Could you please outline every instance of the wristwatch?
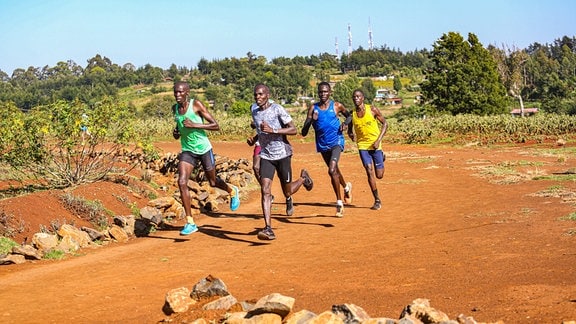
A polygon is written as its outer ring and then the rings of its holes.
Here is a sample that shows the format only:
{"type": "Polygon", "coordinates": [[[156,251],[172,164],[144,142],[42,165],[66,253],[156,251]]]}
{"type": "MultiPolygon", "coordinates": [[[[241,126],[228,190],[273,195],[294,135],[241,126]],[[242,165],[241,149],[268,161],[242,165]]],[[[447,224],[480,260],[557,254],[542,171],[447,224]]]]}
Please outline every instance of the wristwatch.
{"type": "Polygon", "coordinates": [[[277,128],[273,128],[273,133],[278,133],[278,129],[277,128]]]}

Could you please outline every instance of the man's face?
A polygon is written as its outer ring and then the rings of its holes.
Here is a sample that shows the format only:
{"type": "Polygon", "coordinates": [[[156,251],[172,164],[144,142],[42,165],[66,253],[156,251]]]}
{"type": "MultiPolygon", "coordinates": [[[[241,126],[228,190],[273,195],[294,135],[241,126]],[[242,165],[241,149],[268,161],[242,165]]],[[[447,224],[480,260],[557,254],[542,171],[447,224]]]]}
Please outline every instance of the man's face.
{"type": "Polygon", "coordinates": [[[174,87],[174,96],[178,104],[183,104],[187,99],[189,91],[184,85],[179,84],[174,87]]]}
{"type": "Polygon", "coordinates": [[[355,106],[359,107],[363,104],[364,98],[363,94],[361,92],[357,91],[355,93],[354,91],[352,98],[355,105],[355,106]]]}
{"type": "Polygon", "coordinates": [[[259,87],[255,89],[254,94],[254,99],[256,103],[259,107],[265,107],[269,99],[269,94],[264,87],[259,87]]]}
{"type": "Polygon", "coordinates": [[[331,94],[331,91],[329,87],[327,86],[320,86],[318,89],[318,95],[321,102],[327,102],[331,94]]]}

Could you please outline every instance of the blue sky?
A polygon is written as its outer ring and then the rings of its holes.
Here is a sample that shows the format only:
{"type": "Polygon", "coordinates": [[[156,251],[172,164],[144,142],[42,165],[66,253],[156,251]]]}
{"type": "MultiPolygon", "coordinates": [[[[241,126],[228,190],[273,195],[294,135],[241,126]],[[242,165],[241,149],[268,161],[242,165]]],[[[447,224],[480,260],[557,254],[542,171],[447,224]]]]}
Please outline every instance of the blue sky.
{"type": "Polygon", "coordinates": [[[491,45],[524,48],[535,42],[546,44],[564,36],[576,36],[576,0],[479,0],[475,1],[455,0],[275,0],[269,1],[233,0],[154,0],[0,0],[0,69],[10,75],[17,68],[55,66],[57,62],[71,60],[84,67],[89,59],[99,54],[120,65],[131,63],[138,67],[148,64],[166,69],[173,63],[178,66],[195,67],[201,57],[209,60],[230,57],[245,57],[248,52],[268,58],[317,55],[325,52],[335,54],[337,39],[339,55],[348,52],[348,23],[351,27],[352,49],[368,47],[368,31],[371,26],[374,47],[386,46],[404,52],[426,48],[431,49],[435,41],[448,32],[457,32],[466,38],[469,32],[475,33],[484,46],[491,45]]]}

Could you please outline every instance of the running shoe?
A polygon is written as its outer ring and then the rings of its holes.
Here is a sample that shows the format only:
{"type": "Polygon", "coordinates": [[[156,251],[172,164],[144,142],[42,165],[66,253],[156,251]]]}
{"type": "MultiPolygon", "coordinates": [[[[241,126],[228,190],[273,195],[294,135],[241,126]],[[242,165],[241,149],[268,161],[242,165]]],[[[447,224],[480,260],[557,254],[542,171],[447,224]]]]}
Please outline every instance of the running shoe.
{"type": "Polygon", "coordinates": [[[344,206],[342,205],[337,205],[336,210],[336,217],[340,217],[340,218],[344,216],[344,206]]]}
{"type": "Polygon", "coordinates": [[[271,227],[266,226],[265,228],[258,233],[257,237],[261,240],[274,240],[276,237],[271,227]]]}
{"type": "Polygon", "coordinates": [[[352,184],[351,182],[347,182],[344,191],[344,203],[349,204],[353,203],[352,202],[352,184]]]}
{"type": "Polygon", "coordinates": [[[233,192],[233,194],[230,201],[230,210],[234,211],[238,209],[240,205],[239,195],[239,191],[237,187],[236,186],[232,186],[233,192]]]}
{"type": "Polygon", "coordinates": [[[381,207],[381,202],[378,200],[377,199],[374,203],[374,205],[369,209],[374,210],[379,210],[381,207]]]}
{"type": "Polygon", "coordinates": [[[307,191],[308,191],[312,190],[313,186],[313,181],[306,170],[304,169],[302,169],[301,173],[301,177],[304,178],[304,182],[303,184],[307,191]]]}
{"type": "Polygon", "coordinates": [[[289,216],[293,215],[294,208],[293,205],[293,201],[292,197],[290,197],[286,199],[286,214],[289,216]]]}
{"type": "Polygon", "coordinates": [[[180,235],[189,235],[193,233],[198,231],[198,228],[196,224],[186,223],[186,224],[182,230],[180,231],[180,235]]]}

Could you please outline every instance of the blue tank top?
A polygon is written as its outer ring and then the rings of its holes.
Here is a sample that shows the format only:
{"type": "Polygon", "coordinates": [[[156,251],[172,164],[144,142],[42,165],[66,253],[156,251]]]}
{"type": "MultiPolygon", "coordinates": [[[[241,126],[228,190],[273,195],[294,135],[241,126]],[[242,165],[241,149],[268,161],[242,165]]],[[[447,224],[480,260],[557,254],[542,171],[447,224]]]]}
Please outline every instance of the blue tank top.
{"type": "Polygon", "coordinates": [[[334,108],[334,101],[331,100],[328,108],[325,110],[320,109],[317,102],[314,105],[314,113],[317,113],[318,119],[312,122],[315,132],[316,146],[317,152],[323,152],[330,151],[335,146],[339,145],[343,152],[344,148],[344,138],[343,134],[340,130],[340,120],[336,114],[334,108]]]}

